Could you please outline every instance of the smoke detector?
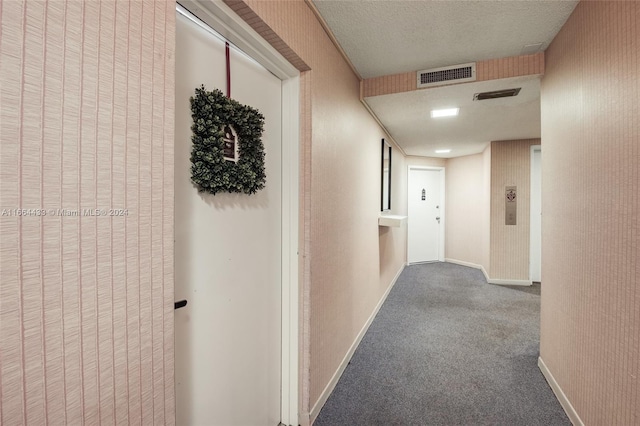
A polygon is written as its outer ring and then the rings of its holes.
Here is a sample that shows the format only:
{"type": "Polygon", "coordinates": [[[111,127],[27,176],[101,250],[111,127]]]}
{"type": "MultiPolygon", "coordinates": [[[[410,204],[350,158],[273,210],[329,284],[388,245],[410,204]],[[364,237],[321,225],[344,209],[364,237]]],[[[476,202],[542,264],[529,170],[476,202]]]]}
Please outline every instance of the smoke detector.
{"type": "Polygon", "coordinates": [[[534,44],[530,44],[524,45],[521,51],[521,55],[529,55],[537,53],[543,50],[543,43],[536,43],[534,44]]]}

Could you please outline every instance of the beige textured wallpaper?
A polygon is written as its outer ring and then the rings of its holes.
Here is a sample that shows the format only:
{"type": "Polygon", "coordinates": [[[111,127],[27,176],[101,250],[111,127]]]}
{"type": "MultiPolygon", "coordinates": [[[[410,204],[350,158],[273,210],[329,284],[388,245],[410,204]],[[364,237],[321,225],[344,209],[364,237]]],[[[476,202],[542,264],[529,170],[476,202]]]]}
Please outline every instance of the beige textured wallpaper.
{"type": "Polygon", "coordinates": [[[173,352],[173,217],[174,3],[147,1],[126,2],[30,1],[1,1],[0,72],[1,89],[0,130],[0,325],[0,423],[4,425],[81,424],[170,424],[174,423],[173,352]]]}
{"type": "MultiPolygon", "coordinates": [[[[390,227],[379,227],[379,252],[380,278],[382,283],[390,283],[396,276],[400,269],[398,264],[406,259],[407,239],[407,233],[406,226],[400,228],[390,227]]],[[[406,192],[407,184],[407,165],[405,158],[394,145],[392,157],[392,174],[391,209],[390,214],[401,215],[407,215],[407,196],[406,192]]]]}
{"type": "Polygon", "coordinates": [[[542,83],[542,138],[544,142],[542,168],[543,221],[542,226],[542,266],[541,357],[585,425],[636,425],[640,423],[640,117],[639,100],[640,2],[600,2],[582,1],[546,52],[546,73],[542,83]]]}
{"type": "Polygon", "coordinates": [[[500,141],[491,143],[491,220],[490,243],[490,269],[489,274],[492,279],[519,280],[529,280],[530,244],[530,209],[529,205],[530,191],[530,145],[541,145],[540,139],[526,139],[528,140],[500,141]],[[505,186],[517,186],[517,225],[505,225],[505,186]]]}
{"type": "MultiPolygon", "coordinates": [[[[406,237],[401,231],[393,230],[390,244],[388,235],[381,235],[377,223],[380,210],[380,143],[385,134],[360,101],[359,80],[330,39],[308,4],[302,1],[224,0],[227,4],[287,57],[299,58],[297,68],[304,72],[304,90],[302,96],[302,142],[304,151],[303,226],[303,289],[304,299],[302,373],[302,422],[307,421],[314,406],[318,411],[321,398],[348,351],[390,284],[389,278],[402,268],[405,260],[404,251],[398,249],[406,237]]],[[[407,204],[405,199],[394,205],[407,204]]]]}
{"type": "Polygon", "coordinates": [[[489,265],[484,263],[485,259],[484,255],[489,245],[487,228],[489,221],[489,199],[485,190],[485,174],[490,173],[485,168],[484,153],[448,159],[446,163],[446,234],[445,246],[446,258],[456,261],[470,263],[483,266],[488,272],[489,265]]]}
{"type": "Polygon", "coordinates": [[[482,237],[481,236],[482,246],[481,264],[484,268],[486,273],[490,276],[490,257],[491,219],[491,153],[491,144],[489,144],[482,153],[483,159],[483,194],[484,210],[486,213],[481,229],[482,237]]]}

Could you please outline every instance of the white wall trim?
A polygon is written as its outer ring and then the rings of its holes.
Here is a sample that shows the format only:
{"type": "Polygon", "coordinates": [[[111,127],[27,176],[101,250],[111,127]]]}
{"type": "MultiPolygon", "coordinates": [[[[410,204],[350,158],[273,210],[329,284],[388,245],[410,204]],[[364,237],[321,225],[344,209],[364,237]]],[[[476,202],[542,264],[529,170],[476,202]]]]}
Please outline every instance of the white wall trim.
{"type": "Polygon", "coordinates": [[[532,285],[532,281],[528,280],[518,280],[500,279],[496,279],[489,277],[486,281],[491,284],[502,285],[524,286],[530,286],[532,285]]]}
{"type": "Polygon", "coordinates": [[[538,359],[538,366],[554,393],[570,420],[574,426],[584,426],[583,422],[565,394],[544,362],[540,356],[538,359]]]}
{"type": "Polygon", "coordinates": [[[534,175],[534,163],[533,165],[534,152],[539,151],[541,152],[542,148],[541,145],[531,145],[530,148],[530,199],[530,242],[529,279],[533,282],[532,261],[531,260],[533,256],[534,246],[535,245],[534,240],[531,236],[534,230],[534,224],[535,212],[533,211],[531,198],[533,197],[534,175]]]}
{"type": "Polygon", "coordinates": [[[298,326],[299,318],[298,254],[299,214],[299,76],[282,81],[282,88],[282,202],[282,304],[281,403],[281,422],[287,425],[298,424],[299,376],[299,330],[298,326]]]}
{"type": "Polygon", "coordinates": [[[329,382],[324,389],[316,403],[313,406],[310,413],[310,423],[312,424],[315,420],[332,392],[349,363],[358,346],[387,298],[391,290],[397,282],[397,280],[404,269],[405,265],[402,265],[377,305],[359,333],[351,346],[345,355],[337,370],[334,374],[329,382]]]}
{"type": "Polygon", "coordinates": [[[450,258],[445,258],[445,262],[452,263],[477,269],[481,269],[486,276],[486,271],[485,273],[484,268],[482,265],[469,262],[450,258]]]}
{"type": "Polygon", "coordinates": [[[507,285],[528,286],[532,286],[532,281],[528,280],[519,280],[499,279],[495,279],[490,277],[482,265],[476,264],[469,262],[450,258],[446,258],[445,261],[451,263],[474,268],[476,269],[480,269],[483,273],[488,284],[507,285]]]}
{"type": "Polygon", "coordinates": [[[449,258],[445,258],[445,262],[456,264],[473,268],[481,270],[487,282],[489,281],[489,277],[483,265],[473,263],[456,259],[449,258]]]}
{"type": "Polygon", "coordinates": [[[281,260],[282,285],[281,306],[282,311],[281,338],[281,423],[288,425],[297,425],[299,412],[299,284],[298,280],[299,186],[299,71],[230,8],[222,2],[210,0],[180,0],[179,4],[223,36],[246,54],[282,80],[282,245],[281,260]]]}
{"type": "Polygon", "coordinates": [[[221,1],[209,0],[179,0],[178,3],[226,38],[230,42],[282,80],[299,76],[299,71],[229,7],[221,1]]]}
{"type": "MultiPolygon", "coordinates": [[[[440,176],[440,213],[442,229],[439,239],[439,254],[438,261],[443,262],[445,261],[446,219],[446,190],[445,179],[446,175],[445,171],[445,167],[435,166],[429,166],[413,165],[409,164],[407,167],[407,186],[408,184],[411,170],[435,170],[439,172],[440,176]]],[[[408,236],[407,238],[407,257],[408,255],[408,236]]],[[[408,213],[408,198],[407,200],[407,215],[408,213]]]]}

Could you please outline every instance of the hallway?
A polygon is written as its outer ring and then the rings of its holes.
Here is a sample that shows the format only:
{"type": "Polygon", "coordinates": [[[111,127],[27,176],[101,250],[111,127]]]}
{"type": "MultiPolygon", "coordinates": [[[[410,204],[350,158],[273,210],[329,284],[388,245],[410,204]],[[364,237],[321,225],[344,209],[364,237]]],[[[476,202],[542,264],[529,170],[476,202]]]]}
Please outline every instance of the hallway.
{"type": "Polygon", "coordinates": [[[406,267],[355,353],[351,361],[315,422],[315,426],[346,425],[570,425],[569,421],[537,366],[539,351],[540,287],[510,287],[487,284],[479,270],[448,263],[429,263],[406,267]]]}
{"type": "MultiPolygon", "coordinates": [[[[278,127],[292,140],[291,149],[264,152],[288,166],[269,174],[261,195],[228,194],[249,214],[249,204],[279,187],[278,177],[294,182],[282,198],[282,219],[276,227],[255,219],[239,225],[203,215],[206,224],[220,228],[238,245],[253,245],[254,229],[275,233],[282,226],[281,241],[291,254],[268,264],[289,283],[269,294],[281,299],[284,349],[268,351],[281,359],[280,421],[287,426],[374,424],[567,424],[541,370],[574,425],[637,425],[640,413],[640,124],[639,104],[640,1],[507,1],[503,2],[182,0],[206,25],[229,25],[222,34],[264,66],[281,60],[291,72],[286,98],[294,111],[287,120],[269,119],[265,125],[278,127]],[[408,177],[409,166],[446,168],[442,219],[445,260],[480,268],[485,273],[448,264],[409,266],[392,289],[407,260],[409,195],[408,177]],[[541,296],[485,283],[520,284],[530,283],[530,145],[542,145],[541,296]],[[381,140],[391,143],[389,210],[380,212],[384,174],[381,140]],[[511,120],[498,105],[528,105],[529,120],[511,120]],[[475,81],[445,79],[450,69],[475,74],[475,81]],[[381,214],[403,217],[399,226],[380,226],[381,214]],[[555,20],[544,38],[523,29],[537,30],[555,20]],[[423,86],[422,77],[438,77],[435,85],[423,86]],[[472,120],[474,110],[493,119],[472,120]],[[455,110],[458,115],[442,117],[442,110],[455,110]],[[485,134],[472,124],[485,123],[485,134]],[[457,134],[466,126],[470,138],[457,134]]],[[[175,321],[211,309],[200,293],[182,294],[178,257],[229,264],[229,246],[187,253],[179,243],[180,200],[187,196],[202,202],[197,190],[175,166],[178,154],[192,147],[191,133],[175,119],[198,83],[181,81],[177,69],[176,3],[157,1],[0,1],[0,213],[0,424],[175,424],[179,386],[175,360],[183,334],[175,321]],[[189,306],[175,314],[174,302],[189,299],[189,306]]],[[[235,276],[222,280],[213,273],[199,284],[212,292],[219,284],[241,296],[260,284],[244,274],[255,258],[240,246],[235,276]]],[[[240,322],[257,312],[243,306],[202,327],[229,334],[231,321],[240,322]]],[[[207,344],[233,354],[236,339],[266,339],[267,333],[241,332],[228,339],[233,346],[212,338],[207,344]]],[[[207,366],[217,371],[245,371],[242,357],[256,354],[245,349],[234,367],[214,360],[207,366]]],[[[226,60],[203,70],[226,84],[226,60]]],[[[235,398],[248,407],[225,406],[242,415],[256,408],[249,398],[235,398]]],[[[219,195],[206,207],[219,213],[231,213],[219,195]]],[[[225,141],[219,136],[206,157],[218,158],[225,141]]],[[[232,99],[248,87],[233,79],[232,99]]],[[[192,369],[204,381],[216,381],[204,369],[192,369]]],[[[257,262],[285,252],[271,248],[257,262]]],[[[229,301],[217,293],[216,304],[229,301]]]]}

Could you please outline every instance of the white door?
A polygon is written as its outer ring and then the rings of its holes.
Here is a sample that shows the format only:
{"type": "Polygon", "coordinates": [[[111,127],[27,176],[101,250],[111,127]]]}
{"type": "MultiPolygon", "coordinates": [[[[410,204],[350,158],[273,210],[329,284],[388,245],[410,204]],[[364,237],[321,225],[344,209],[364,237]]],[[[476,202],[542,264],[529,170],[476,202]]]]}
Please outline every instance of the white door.
{"type": "Polygon", "coordinates": [[[444,255],[442,245],[444,216],[443,193],[443,169],[436,169],[414,168],[410,167],[408,181],[408,263],[426,262],[443,260],[444,255]]]}
{"type": "Polygon", "coordinates": [[[189,98],[202,83],[210,90],[216,88],[226,91],[225,51],[224,42],[178,13],[176,31],[176,127],[175,152],[175,298],[189,301],[186,307],[175,311],[175,379],[177,425],[276,425],[280,422],[281,353],[281,81],[257,63],[236,51],[231,51],[232,98],[258,109],[265,117],[263,140],[265,150],[266,188],[253,195],[225,193],[214,195],[199,193],[190,181],[191,127],[192,122],[189,98]]]}
{"type": "Polygon", "coordinates": [[[531,157],[531,172],[530,219],[530,269],[531,281],[541,282],[541,146],[532,146],[531,157]]]}

